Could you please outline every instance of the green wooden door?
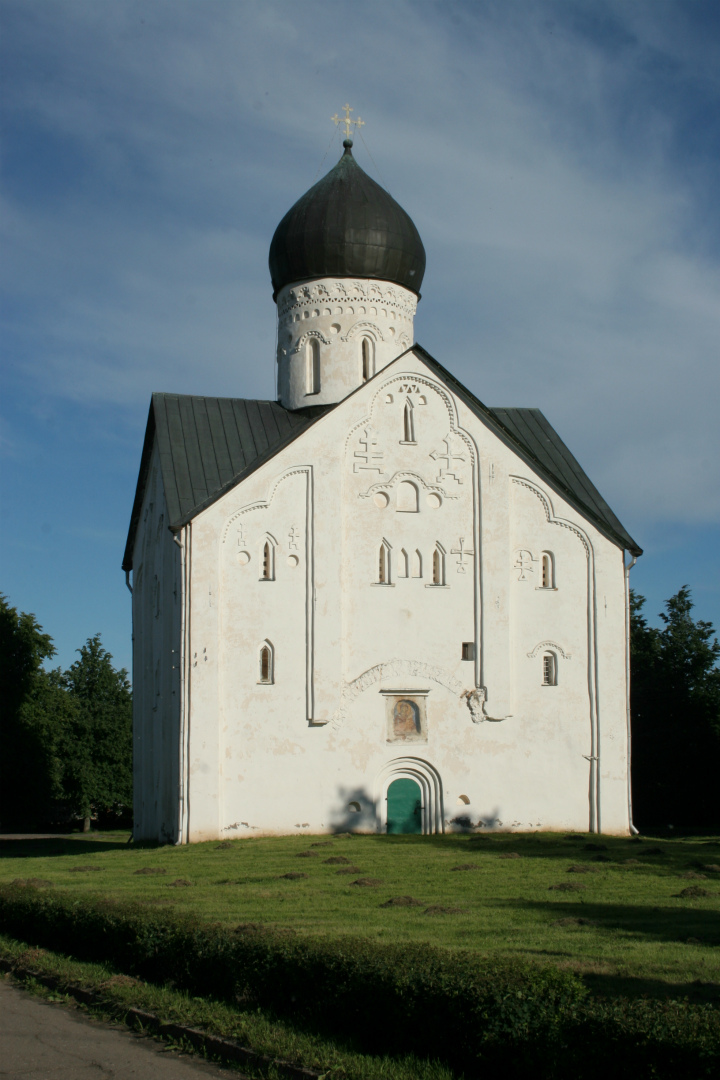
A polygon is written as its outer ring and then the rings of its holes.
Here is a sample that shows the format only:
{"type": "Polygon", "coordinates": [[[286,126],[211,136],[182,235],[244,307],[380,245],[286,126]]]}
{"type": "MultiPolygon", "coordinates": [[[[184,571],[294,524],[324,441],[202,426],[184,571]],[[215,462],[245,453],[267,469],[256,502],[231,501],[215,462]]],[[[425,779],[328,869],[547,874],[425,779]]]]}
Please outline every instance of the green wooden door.
{"type": "Polygon", "coordinates": [[[422,801],[420,785],[410,778],[399,778],[390,784],[387,791],[387,834],[422,834],[422,801]]]}

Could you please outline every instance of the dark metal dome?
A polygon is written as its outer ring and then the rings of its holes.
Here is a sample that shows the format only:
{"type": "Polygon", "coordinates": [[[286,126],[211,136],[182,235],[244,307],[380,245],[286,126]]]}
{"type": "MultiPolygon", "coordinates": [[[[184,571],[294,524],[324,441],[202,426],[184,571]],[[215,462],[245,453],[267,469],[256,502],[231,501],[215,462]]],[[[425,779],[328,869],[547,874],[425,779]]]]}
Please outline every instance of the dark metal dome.
{"type": "Polygon", "coordinates": [[[275,298],[284,285],[320,277],[374,278],[393,282],[419,294],[426,263],[425,249],[413,221],[392,197],[363,171],[351,154],[352,140],[345,139],[345,152],[335,167],[300,198],[279,223],[270,246],[269,264],[275,298]]]}

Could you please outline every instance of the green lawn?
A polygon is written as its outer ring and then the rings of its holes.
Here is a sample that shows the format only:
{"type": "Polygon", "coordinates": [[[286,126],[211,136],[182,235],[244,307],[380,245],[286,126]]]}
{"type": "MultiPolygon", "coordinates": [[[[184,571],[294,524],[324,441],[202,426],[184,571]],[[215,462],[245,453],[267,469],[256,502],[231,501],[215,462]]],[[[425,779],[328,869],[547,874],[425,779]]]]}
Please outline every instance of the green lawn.
{"type": "Polygon", "coordinates": [[[364,836],[252,838],[179,847],[137,847],[126,844],[127,834],[98,834],[85,837],[1,842],[0,847],[0,882],[34,878],[51,882],[54,888],[87,896],[99,893],[192,911],[206,919],[231,923],[252,922],[289,927],[311,934],[350,934],[390,941],[426,941],[449,948],[470,948],[484,954],[516,955],[581,971],[594,992],[686,996],[693,1000],[720,1000],[720,837],[654,840],[546,834],[486,836],[364,836]],[[389,899],[408,895],[421,903],[410,906],[382,907],[389,899]],[[678,896],[684,889],[704,889],[709,896],[678,896]],[[373,886],[352,884],[364,878],[375,879],[373,886]],[[162,869],[162,874],[138,874],[144,869],[162,869]],[[569,872],[572,866],[586,867],[588,872],[569,872]]]}

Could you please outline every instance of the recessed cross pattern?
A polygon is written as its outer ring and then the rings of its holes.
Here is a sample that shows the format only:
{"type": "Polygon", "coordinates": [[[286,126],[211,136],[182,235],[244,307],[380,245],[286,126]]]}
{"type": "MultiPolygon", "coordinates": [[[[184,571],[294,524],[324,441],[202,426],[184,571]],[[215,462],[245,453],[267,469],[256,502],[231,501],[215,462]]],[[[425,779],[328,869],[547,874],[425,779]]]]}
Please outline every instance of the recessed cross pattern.
{"type": "Polygon", "coordinates": [[[442,481],[445,476],[454,479],[459,485],[463,482],[461,477],[457,476],[455,470],[455,462],[465,462],[466,458],[464,454],[460,453],[454,453],[451,446],[452,438],[449,436],[442,440],[446,448],[446,453],[432,452],[430,455],[432,459],[440,463],[445,460],[446,466],[441,465],[437,480],[438,482],[442,481]]]}
{"type": "Polygon", "coordinates": [[[474,549],[464,549],[464,537],[459,537],[459,547],[456,549],[451,549],[451,554],[458,554],[459,558],[457,562],[457,573],[466,574],[466,564],[465,555],[474,555],[474,549]]]}
{"type": "Polygon", "coordinates": [[[289,534],[288,541],[288,547],[291,551],[293,549],[297,550],[297,541],[300,537],[301,533],[297,526],[293,525],[289,534]]]}
{"type": "Polygon", "coordinates": [[[364,438],[360,437],[359,442],[362,449],[354,452],[354,457],[359,460],[354,461],[354,472],[365,471],[377,471],[380,475],[385,471],[382,463],[384,455],[382,451],[374,450],[378,443],[374,429],[370,427],[364,431],[364,438]]]}

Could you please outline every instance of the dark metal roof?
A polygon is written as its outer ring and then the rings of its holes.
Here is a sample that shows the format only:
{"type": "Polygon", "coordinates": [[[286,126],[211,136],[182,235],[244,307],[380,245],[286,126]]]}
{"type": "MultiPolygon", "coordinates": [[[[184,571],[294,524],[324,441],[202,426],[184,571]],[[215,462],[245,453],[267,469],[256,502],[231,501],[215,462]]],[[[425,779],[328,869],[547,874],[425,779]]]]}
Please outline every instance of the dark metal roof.
{"type": "Polygon", "coordinates": [[[434,369],[480,418],[486,421],[529,461],[533,468],[546,479],[573,505],[589,518],[615,542],[635,556],[640,556],[642,551],[623,526],[575,458],[539,409],[527,408],[491,408],[486,406],[419,345],[414,345],[412,351],[418,354],[434,369]]]}
{"type": "Polygon", "coordinates": [[[271,242],[269,260],[274,296],[287,284],[325,276],[372,278],[394,282],[419,294],[426,263],[425,251],[417,229],[409,216],[389,194],[365,173],[351,154],[352,140],[345,140],[345,153],[336,166],[300,198],[279,223],[271,242]]]}
{"type": "Polygon", "coordinates": [[[490,410],[533,459],[543,465],[546,471],[552,474],[557,486],[567,493],[569,498],[602,524],[616,537],[622,540],[623,546],[636,555],[642,554],[642,550],[638,547],[582,468],[539,409],[529,408],[494,408],[490,410]]]}
{"type": "MultiPolygon", "coordinates": [[[[122,568],[132,570],[133,547],[143,500],[153,446],[157,438],[170,528],[176,530],[287,445],[335,405],[290,412],[277,402],[230,398],[213,398],[155,393],[152,398],[134,504],[122,568]]],[[[428,364],[477,416],[526,459],[534,469],[617,544],[639,557],[643,551],[633,540],[540,410],[527,408],[488,408],[421,347],[416,345],[411,350],[428,364]]]]}
{"type": "Polygon", "coordinates": [[[290,442],[332,406],[299,412],[289,411],[276,402],[245,399],[205,397],[155,393],[152,397],[131,521],[123,562],[123,569],[131,570],[135,537],[143,500],[153,446],[157,439],[170,529],[178,529],[202,509],[290,442]]]}

